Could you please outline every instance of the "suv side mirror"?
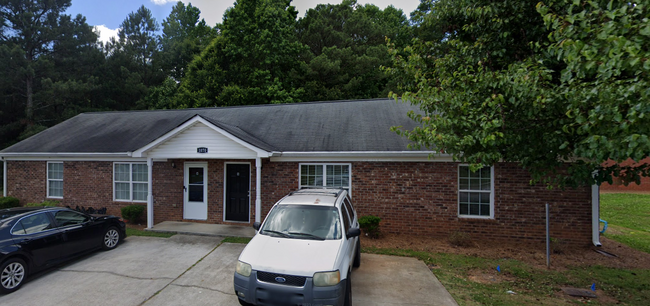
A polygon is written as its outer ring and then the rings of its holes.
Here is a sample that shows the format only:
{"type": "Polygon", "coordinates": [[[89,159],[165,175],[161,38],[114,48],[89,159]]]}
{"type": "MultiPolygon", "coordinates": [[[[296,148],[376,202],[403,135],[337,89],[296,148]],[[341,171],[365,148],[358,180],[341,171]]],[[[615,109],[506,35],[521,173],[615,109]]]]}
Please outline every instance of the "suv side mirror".
{"type": "Polygon", "coordinates": [[[347,232],[347,238],[351,238],[356,237],[360,235],[360,229],[358,228],[350,228],[347,232]]]}
{"type": "Polygon", "coordinates": [[[253,228],[257,231],[259,231],[259,230],[261,223],[259,222],[254,222],[253,224],[253,228]]]}

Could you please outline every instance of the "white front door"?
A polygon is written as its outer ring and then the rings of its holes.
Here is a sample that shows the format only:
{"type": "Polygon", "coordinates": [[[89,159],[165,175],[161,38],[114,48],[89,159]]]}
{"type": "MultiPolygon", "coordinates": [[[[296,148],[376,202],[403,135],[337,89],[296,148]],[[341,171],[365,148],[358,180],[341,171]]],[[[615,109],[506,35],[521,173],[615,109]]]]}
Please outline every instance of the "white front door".
{"type": "Polygon", "coordinates": [[[185,163],[184,186],[184,219],[203,220],[207,220],[207,163],[185,163]]]}

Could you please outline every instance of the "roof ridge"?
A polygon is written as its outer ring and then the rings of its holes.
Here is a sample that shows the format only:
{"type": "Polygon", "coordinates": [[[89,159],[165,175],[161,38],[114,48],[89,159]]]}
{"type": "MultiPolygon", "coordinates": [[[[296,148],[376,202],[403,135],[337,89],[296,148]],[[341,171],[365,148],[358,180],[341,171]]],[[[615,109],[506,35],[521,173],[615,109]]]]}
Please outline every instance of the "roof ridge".
{"type": "Polygon", "coordinates": [[[328,104],[358,102],[378,102],[382,101],[393,100],[392,98],[371,98],[367,99],[350,99],[342,100],[320,101],[312,101],[288,103],[268,104],[245,105],[225,106],[218,107],[218,106],[209,107],[174,109],[158,109],[136,110],[114,110],[108,111],[86,112],[79,113],[78,115],[95,114],[124,113],[166,112],[177,111],[196,111],[218,109],[228,109],[247,108],[266,107],[298,105],[328,104]]]}

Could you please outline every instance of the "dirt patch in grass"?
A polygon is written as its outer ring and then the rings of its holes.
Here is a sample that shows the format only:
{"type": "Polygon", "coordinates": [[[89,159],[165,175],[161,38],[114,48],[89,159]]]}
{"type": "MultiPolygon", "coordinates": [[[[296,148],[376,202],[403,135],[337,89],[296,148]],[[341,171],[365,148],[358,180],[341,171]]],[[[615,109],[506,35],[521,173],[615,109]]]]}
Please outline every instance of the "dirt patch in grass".
{"type": "Polygon", "coordinates": [[[495,270],[494,271],[478,270],[473,270],[468,272],[468,279],[474,282],[484,284],[494,284],[509,281],[513,281],[517,278],[505,274],[499,273],[495,270]]]}
{"type": "MultiPolygon", "coordinates": [[[[374,240],[363,236],[361,242],[363,247],[406,249],[436,253],[447,253],[481,257],[495,259],[513,259],[521,261],[537,268],[546,268],[546,252],[544,243],[536,244],[515,244],[507,245],[478,241],[473,241],[472,246],[464,247],[453,246],[447,239],[420,237],[406,235],[384,234],[379,238],[374,240]]],[[[650,269],[650,254],[636,250],[618,242],[601,236],[602,247],[570,247],[562,254],[551,254],[551,270],[562,270],[572,267],[600,265],[606,267],[628,269],[650,269]],[[594,252],[598,249],[618,256],[610,257],[594,252]]]]}
{"type": "Polygon", "coordinates": [[[132,224],[128,223],[127,222],[126,227],[129,228],[140,230],[144,230],[147,226],[144,224],[132,224]]]}

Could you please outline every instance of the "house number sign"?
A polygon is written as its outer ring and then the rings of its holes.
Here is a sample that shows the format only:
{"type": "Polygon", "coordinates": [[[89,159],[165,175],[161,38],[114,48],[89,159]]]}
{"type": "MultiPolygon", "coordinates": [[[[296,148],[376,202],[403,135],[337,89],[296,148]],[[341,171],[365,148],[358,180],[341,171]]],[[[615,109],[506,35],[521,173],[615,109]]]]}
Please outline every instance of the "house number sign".
{"type": "Polygon", "coordinates": [[[208,153],[208,148],[204,147],[201,147],[197,148],[197,153],[208,153]]]}

